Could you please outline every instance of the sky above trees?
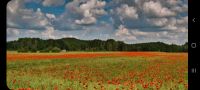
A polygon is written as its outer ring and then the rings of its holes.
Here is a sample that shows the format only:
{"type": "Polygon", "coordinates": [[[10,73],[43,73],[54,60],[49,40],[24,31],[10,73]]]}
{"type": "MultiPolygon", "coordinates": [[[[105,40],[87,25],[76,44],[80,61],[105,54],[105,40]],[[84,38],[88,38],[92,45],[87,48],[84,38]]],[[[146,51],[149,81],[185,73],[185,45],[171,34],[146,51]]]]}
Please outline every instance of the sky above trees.
{"type": "Polygon", "coordinates": [[[182,44],[188,41],[188,0],[11,0],[7,5],[7,41],[14,40],[25,37],[38,37],[44,39],[57,39],[67,37],[72,37],[85,40],[98,39],[105,40],[109,39],[113,39],[123,41],[127,43],[131,43],[154,42],[159,41],[167,43],[182,44]]]}

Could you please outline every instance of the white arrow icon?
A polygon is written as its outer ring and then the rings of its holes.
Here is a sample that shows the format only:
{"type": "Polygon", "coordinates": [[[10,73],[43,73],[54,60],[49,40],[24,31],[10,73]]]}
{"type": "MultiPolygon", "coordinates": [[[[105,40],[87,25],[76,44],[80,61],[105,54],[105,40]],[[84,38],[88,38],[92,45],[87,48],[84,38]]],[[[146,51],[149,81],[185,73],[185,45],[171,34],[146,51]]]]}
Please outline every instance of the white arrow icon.
{"type": "Polygon", "coordinates": [[[195,22],[195,18],[193,18],[193,22],[195,22]]]}

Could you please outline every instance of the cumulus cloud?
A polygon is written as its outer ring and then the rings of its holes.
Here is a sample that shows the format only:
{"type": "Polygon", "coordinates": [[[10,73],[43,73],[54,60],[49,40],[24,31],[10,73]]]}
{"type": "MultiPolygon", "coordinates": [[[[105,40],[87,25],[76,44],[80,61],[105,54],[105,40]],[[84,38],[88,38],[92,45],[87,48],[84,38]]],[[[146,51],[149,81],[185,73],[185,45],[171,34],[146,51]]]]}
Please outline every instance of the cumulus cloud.
{"type": "Polygon", "coordinates": [[[146,14],[153,16],[162,17],[170,16],[174,16],[177,14],[166,7],[163,7],[160,2],[156,1],[148,1],[150,2],[145,2],[143,6],[143,9],[146,14]]]}
{"type": "Polygon", "coordinates": [[[181,1],[179,0],[165,0],[166,3],[172,5],[176,5],[181,1]]]}
{"type": "Polygon", "coordinates": [[[75,20],[75,23],[78,24],[85,25],[83,24],[87,25],[90,24],[94,24],[96,22],[96,18],[92,17],[84,17],[83,19],[79,20],[75,20]]]}
{"type": "Polygon", "coordinates": [[[137,29],[133,29],[132,31],[131,29],[131,33],[136,36],[148,36],[150,34],[147,32],[143,32],[137,29]]]}
{"type": "Polygon", "coordinates": [[[20,34],[20,31],[18,29],[12,28],[7,28],[7,36],[12,37],[12,36],[16,36],[20,34]]]}
{"type": "Polygon", "coordinates": [[[9,2],[7,6],[7,25],[8,27],[23,28],[43,28],[47,25],[49,25],[49,22],[45,15],[41,10],[40,8],[36,8],[38,9],[35,11],[32,9],[26,9],[24,6],[24,2],[25,4],[24,0],[13,0],[9,2]]]}
{"type": "Polygon", "coordinates": [[[153,31],[155,32],[148,32],[142,31],[139,29],[129,29],[124,27],[124,25],[120,25],[118,29],[116,31],[114,35],[115,39],[125,41],[127,43],[132,43],[130,42],[134,43],[132,42],[137,43],[142,43],[147,41],[152,42],[159,41],[163,41],[170,40],[170,41],[174,39],[178,39],[180,36],[173,33],[170,33],[166,31],[157,32],[153,31]]]}
{"type": "Polygon", "coordinates": [[[173,18],[169,19],[169,21],[164,27],[164,29],[171,30],[175,32],[188,32],[188,17],[186,16],[187,17],[183,17],[179,19],[175,18],[173,18]]]}
{"type": "Polygon", "coordinates": [[[85,0],[81,1],[77,0],[75,0],[71,2],[67,4],[66,3],[66,8],[70,11],[71,11],[72,14],[78,14],[77,17],[78,15],[82,18],[80,19],[76,19],[75,22],[77,24],[81,24],[85,25],[92,24],[96,23],[96,18],[99,16],[106,14],[106,12],[103,8],[106,4],[106,2],[105,1],[93,0],[85,0]]]}
{"type": "Polygon", "coordinates": [[[132,42],[137,43],[150,42],[160,41],[171,44],[173,43],[180,44],[185,44],[183,43],[187,42],[188,35],[187,32],[188,31],[187,28],[183,27],[169,28],[168,27],[167,31],[163,30],[164,31],[148,31],[150,32],[143,31],[139,29],[129,29],[124,26],[125,25],[120,25],[116,31],[114,35],[115,39],[120,40],[122,40],[126,42],[126,43],[130,43],[132,42]]]}
{"type": "Polygon", "coordinates": [[[25,33],[30,35],[39,34],[39,32],[35,30],[27,30],[25,33]]]}
{"type": "Polygon", "coordinates": [[[178,13],[187,12],[188,12],[188,5],[184,4],[180,6],[175,6],[171,8],[172,10],[178,13]]]}
{"type": "Polygon", "coordinates": [[[181,17],[181,18],[177,20],[177,24],[185,26],[186,25],[187,27],[188,23],[188,16],[184,16],[186,17],[181,17]]]}
{"type": "Polygon", "coordinates": [[[168,21],[168,19],[166,18],[150,18],[152,19],[147,19],[148,22],[156,26],[161,26],[159,27],[165,26],[168,21]]]}
{"type": "Polygon", "coordinates": [[[92,12],[90,13],[92,13],[96,16],[99,16],[107,14],[107,12],[103,9],[94,9],[90,11],[92,12]]]}
{"type": "MultiPolygon", "coordinates": [[[[172,16],[174,18],[178,18],[182,17],[182,14],[180,13],[186,12],[187,14],[187,4],[182,2],[181,0],[174,0],[176,1],[168,0],[135,0],[134,2],[130,3],[132,1],[128,2],[129,1],[125,2],[124,0],[117,0],[112,2],[115,2],[116,6],[117,7],[113,6],[113,9],[110,10],[114,23],[115,28],[118,28],[119,25],[124,24],[127,28],[131,29],[141,27],[141,28],[148,27],[149,27],[149,30],[154,28],[159,29],[159,26],[161,31],[162,26],[166,26],[165,25],[169,20],[172,16]],[[132,19],[128,18],[129,16],[125,12],[126,10],[121,9],[123,8],[119,8],[123,6],[126,7],[130,7],[134,8],[137,19],[132,19]],[[118,14],[116,9],[119,9],[117,10],[122,12],[124,13],[118,14]],[[175,7],[176,9],[176,10],[174,9],[175,7]],[[177,8],[178,7],[180,8],[177,8]]],[[[130,16],[134,17],[134,15],[132,15],[130,16]]],[[[111,6],[112,8],[112,5],[111,6]]],[[[132,12],[133,14],[133,11],[132,12]]]]}
{"type": "Polygon", "coordinates": [[[122,18],[136,19],[138,18],[137,10],[133,7],[126,5],[128,4],[124,4],[122,5],[120,6],[122,7],[117,8],[116,11],[119,16],[120,14],[120,18],[121,18],[124,19],[122,18]]]}
{"type": "MultiPolygon", "coordinates": [[[[50,26],[47,26],[45,30],[40,32],[40,34],[41,38],[46,39],[56,39],[69,37],[73,37],[78,38],[77,36],[70,34],[67,32],[62,31],[58,30],[57,31],[54,27],[50,26]]],[[[34,33],[34,31],[30,31],[33,33],[34,33]]],[[[35,35],[37,33],[36,31],[35,35]]]]}
{"type": "Polygon", "coordinates": [[[56,19],[56,16],[53,14],[51,14],[47,13],[46,16],[47,17],[50,19],[56,19]]]}
{"type": "Polygon", "coordinates": [[[46,27],[46,30],[45,31],[41,33],[44,38],[56,39],[56,36],[54,34],[54,30],[55,32],[54,27],[46,27]]]}
{"type": "Polygon", "coordinates": [[[155,32],[156,31],[152,32],[145,32],[138,29],[133,29],[128,31],[130,32],[130,33],[138,39],[134,40],[132,40],[136,43],[141,43],[149,41],[147,42],[153,42],[160,41],[170,44],[174,43],[179,44],[185,44],[183,43],[187,42],[188,35],[186,34],[188,33],[182,32],[177,33],[165,31],[155,32]]]}
{"type": "Polygon", "coordinates": [[[115,34],[116,38],[119,40],[136,40],[136,37],[132,35],[131,34],[127,28],[126,28],[122,25],[120,25],[115,34]]]}
{"type": "Polygon", "coordinates": [[[161,29],[170,31],[175,33],[178,32],[186,32],[187,34],[188,30],[188,16],[184,17],[182,17],[178,19],[173,17],[171,18],[158,18],[148,19],[148,22],[152,24],[161,28],[161,29]]]}
{"type": "Polygon", "coordinates": [[[7,12],[12,13],[10,14],[14,14],[17,13],[18,9],[22,7],[23,7],[24,2],[21,0],[22,1],[17,0],[13,0],[9,2],[8,1],[7,8],[7,12]]]}
{"type": "Polygon", "coordinates": [[[41,3],[45,6],[57,6],[64,5],[65,1],[66,0],[45,0],[41,3]]]}
{"type": "Polygon", "coordinates": [[[130,35],[129,30],[122,25],[120,25],[115,35],[116,35],[116,36],[127,35],[125,36],[130,35]]]}
{"type": "Polygon", "coordinates": [[[66,37],[74,37],[84,39],[103,39],[105,40],[110,38],[123,41],[127,43],[136,43],[147,42],[162,41],[168,43],[184,44],[187,40],[188,26],[188,4],[187,0],[113,0],[109,1],[105,0],[73,0],[69,1],[63,0],[13,0],[8,3],[7,8],[7,33],[8,39],[12,39],[22,37],[37,37],[47,39],[51,38],[54,39],[66,37]],[[34,3],[32,7],[27,8],[26,4],[29,2],[30,4],[34,3]],[[51,10],[51,8],[55,8],[59,10],[51,10]]]}

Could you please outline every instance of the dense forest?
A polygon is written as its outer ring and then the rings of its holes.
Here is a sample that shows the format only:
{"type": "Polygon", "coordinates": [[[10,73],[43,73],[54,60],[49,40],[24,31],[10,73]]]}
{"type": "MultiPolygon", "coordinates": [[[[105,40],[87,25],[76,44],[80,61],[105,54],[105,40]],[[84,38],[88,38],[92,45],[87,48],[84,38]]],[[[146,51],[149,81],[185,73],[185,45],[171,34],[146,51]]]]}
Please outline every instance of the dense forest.
{"type": "Polygon", "coordinates": [[[74,38],[69,38],[55,39],[51,39],[45,40],[38,38],[20,38],[20,39],[13,41],[8,41],[7,44],[7,50],[13,51],[24,52],[51,52],[70,51],[151,51],[170,52],[187,52],[188,50],[188,43],[186,43],[183,45],[167,44],[160,42],[139,43],[137,44],[127,44],[121,41],[116,41],[112,39],[109,39],[105,41],[96,39],[94,40],[81,40],[74,38]]]}

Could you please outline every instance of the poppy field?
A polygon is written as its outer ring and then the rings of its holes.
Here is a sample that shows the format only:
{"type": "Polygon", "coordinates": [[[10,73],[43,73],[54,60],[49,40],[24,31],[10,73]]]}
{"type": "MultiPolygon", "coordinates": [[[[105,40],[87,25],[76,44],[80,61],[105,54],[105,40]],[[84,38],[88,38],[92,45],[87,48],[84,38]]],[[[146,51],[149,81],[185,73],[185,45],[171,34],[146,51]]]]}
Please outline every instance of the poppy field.
{"type": "Polygon", "coordinates": [[[7,85],[10,89],[19,90],[188,90],[188,53],[175,53],[153,52],[68,52],[66,53],[7,53],[7,85]]]}

